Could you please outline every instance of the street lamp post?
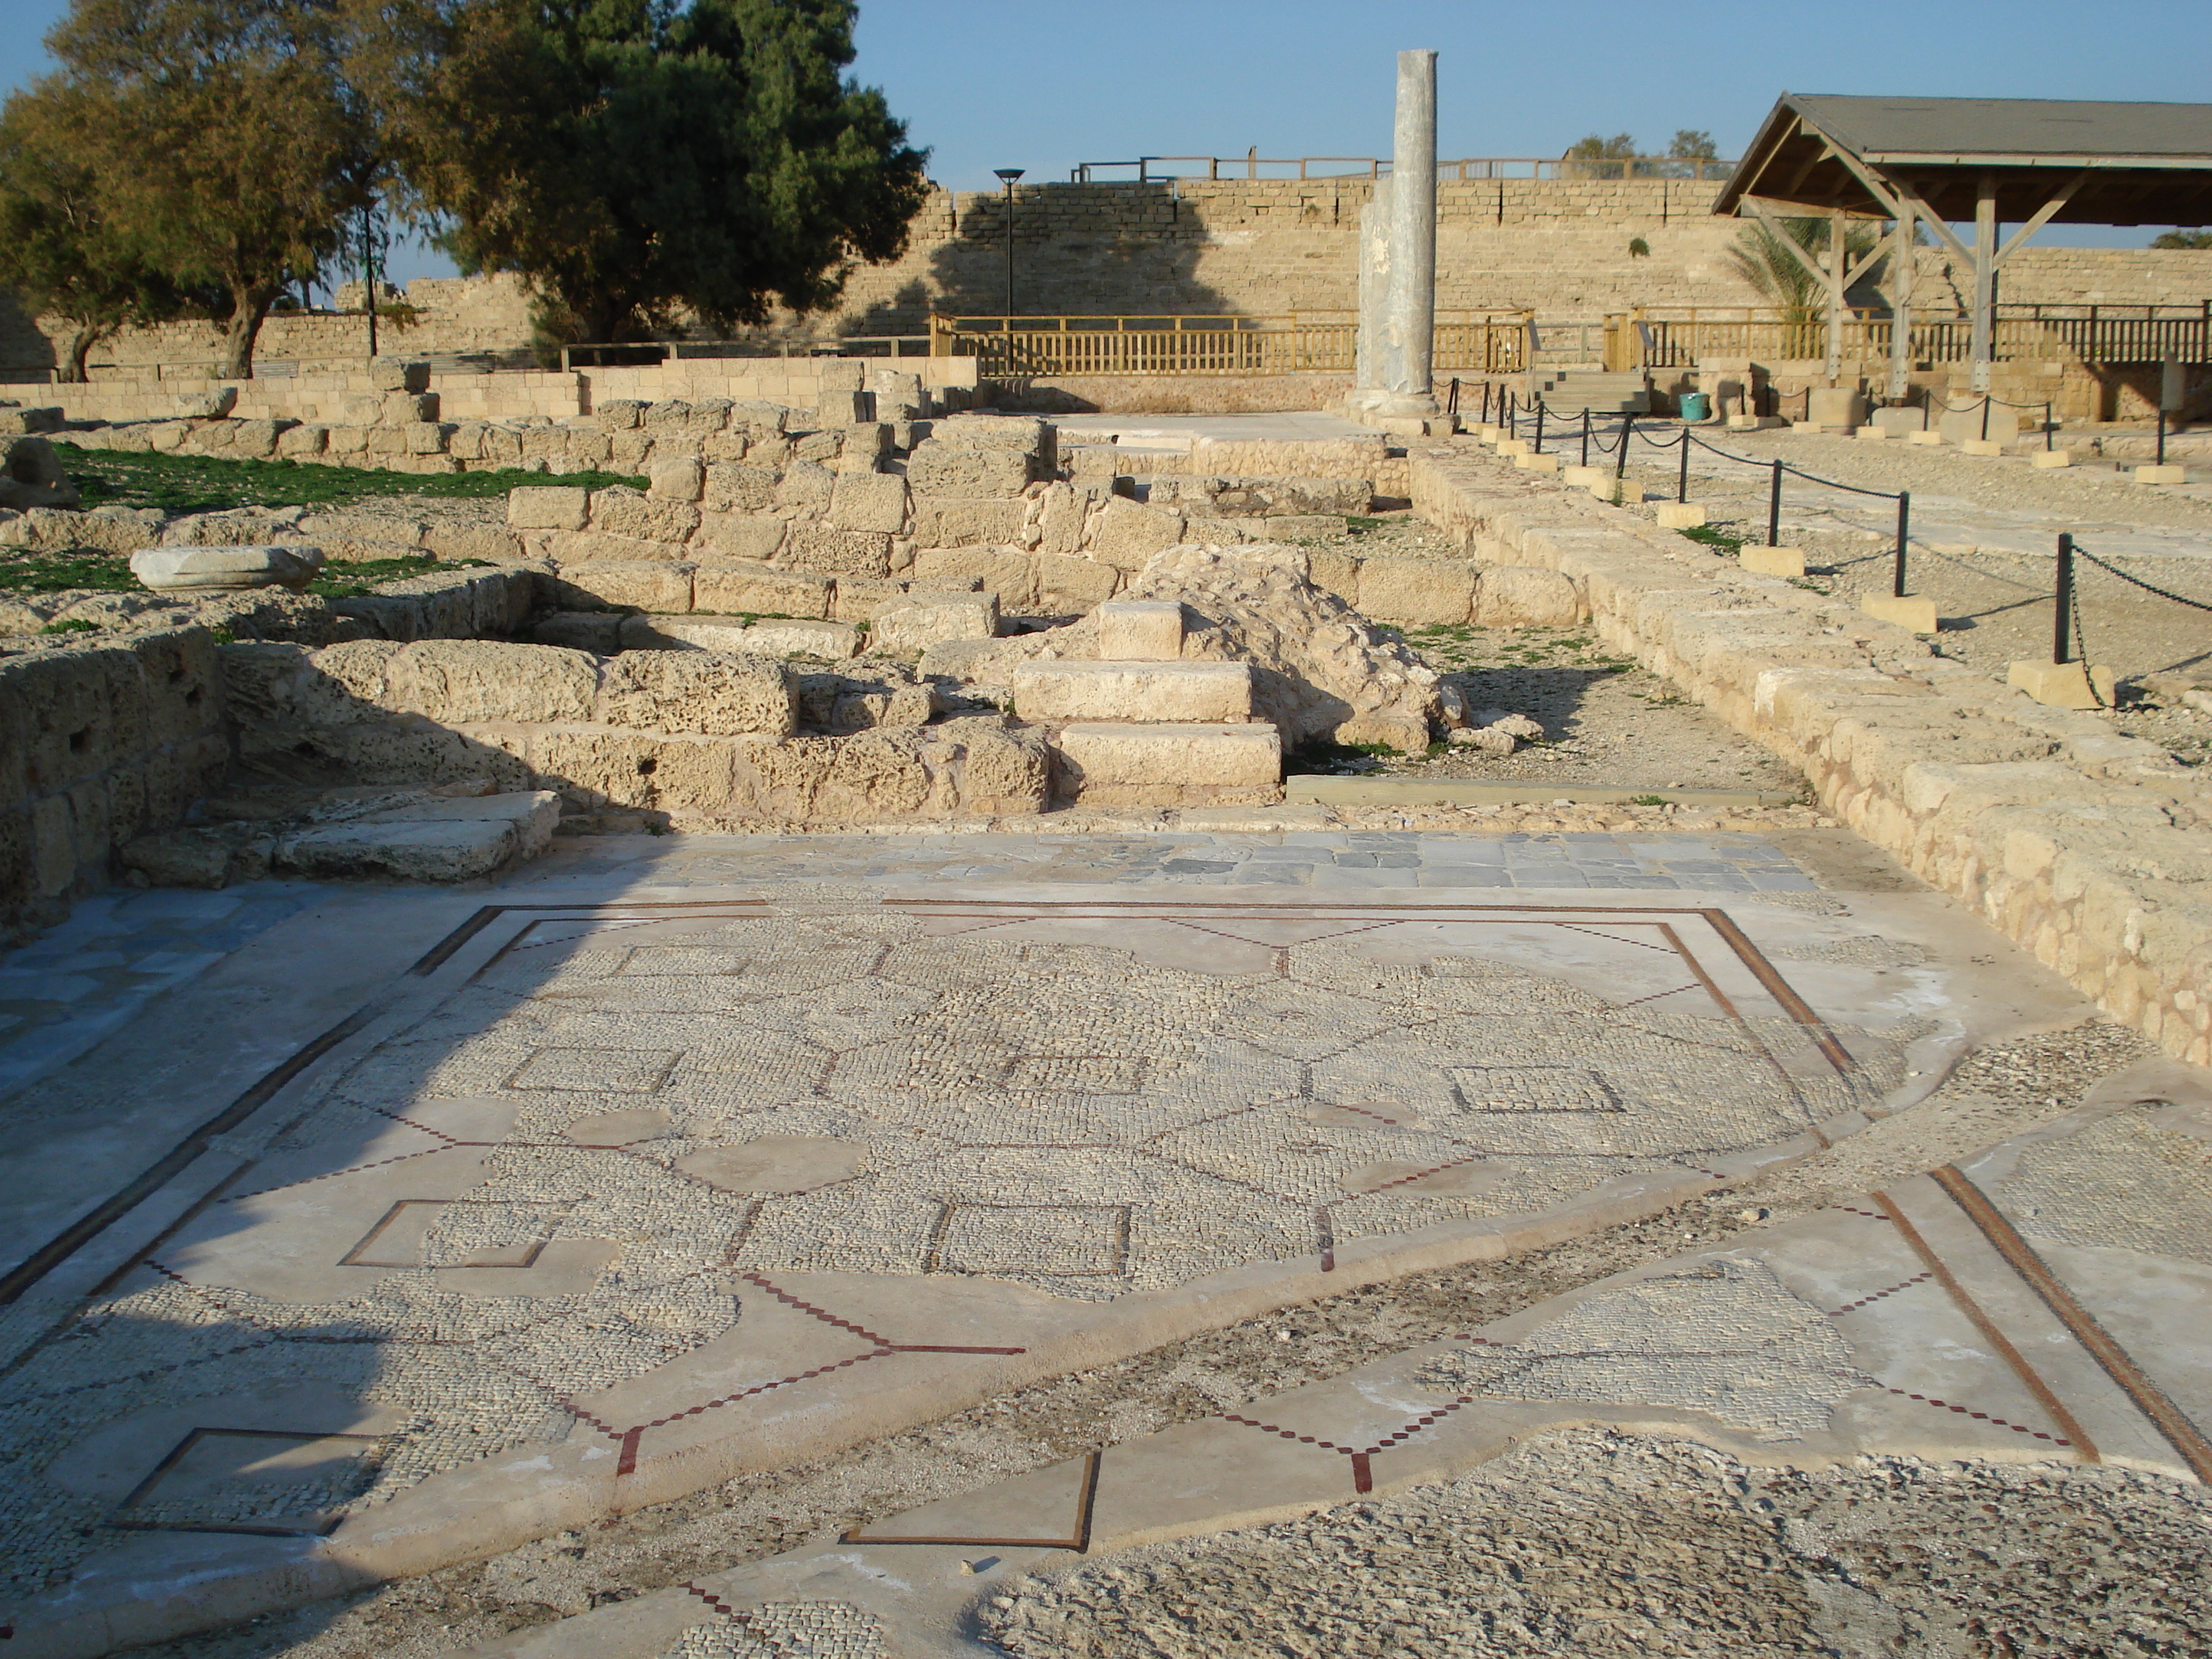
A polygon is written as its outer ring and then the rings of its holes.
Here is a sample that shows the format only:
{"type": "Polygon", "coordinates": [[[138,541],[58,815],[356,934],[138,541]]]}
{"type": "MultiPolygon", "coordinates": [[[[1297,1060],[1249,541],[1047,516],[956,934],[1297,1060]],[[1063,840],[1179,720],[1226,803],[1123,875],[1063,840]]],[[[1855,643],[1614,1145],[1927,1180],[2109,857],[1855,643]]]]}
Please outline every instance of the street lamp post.
{"type": "Polygon", "coordinates": [[[1006,244],[1005,250],[1005,308],[1006,327],[1010,330],[1014,307],[1014,184],[1025,172],[1020,168],[998,168],[994,171],[1005,186],[1006,244]]]}

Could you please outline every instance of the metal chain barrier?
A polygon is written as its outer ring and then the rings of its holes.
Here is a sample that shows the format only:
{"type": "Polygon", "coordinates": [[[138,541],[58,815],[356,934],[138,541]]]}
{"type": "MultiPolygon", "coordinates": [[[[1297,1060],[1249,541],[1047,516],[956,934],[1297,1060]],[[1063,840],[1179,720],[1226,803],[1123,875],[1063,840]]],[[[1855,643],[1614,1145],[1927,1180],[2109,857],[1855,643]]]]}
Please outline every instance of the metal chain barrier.
{"type": "Polygon", "coordinates": [[[2162,599],[2199,611],[2212,611],[2212,603],[2192,599],[2165,590],[2133,575],[2092,553],[2075,542],[2072,546],[2075,553],[2101,569],[2133,586],[2162,599]]]}

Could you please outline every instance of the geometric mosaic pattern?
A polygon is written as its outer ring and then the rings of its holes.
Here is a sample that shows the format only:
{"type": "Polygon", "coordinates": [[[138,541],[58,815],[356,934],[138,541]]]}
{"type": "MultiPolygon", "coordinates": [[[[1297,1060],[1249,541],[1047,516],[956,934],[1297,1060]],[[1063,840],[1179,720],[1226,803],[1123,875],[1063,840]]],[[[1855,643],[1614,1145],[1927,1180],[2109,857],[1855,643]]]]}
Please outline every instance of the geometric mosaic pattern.
{"type": "Polygon", "coordinates": [[[1263,1261],[1333,1261],[1348,1242],[1552,1207],[1603,1183],[1774,1144],[1879,1097],[1903,1077],[1899,1041],[1824,1025],[1722,916],[1690,910],[1322,905],[925,903],[823,896],[819,887],[786,900],[509,921],[502,948],[312,1084],[307,1106],[245,1176],[0,1382],[0,1589],[46,1587],[122,1526],[319,1531],[443,1469],[574,1432],[620,1437],[628,1461],[643,1429],[599,1419],[589,1401],[709,1344],[771,1301],[838,1323],[779,1287],[793,1273],[948,1276],[1094,1303],[1263,1261]],[[184,1410],[121,1483],[48,1479],[53,1455],[162,1410],[184,1410]],[[275,1419],[241,1401],[273,1382],[338,1405],[275,1419]],[[252,1458],[222,1434],[258,1428],[289,1437],[252,1458]],[[147,1476],[191,1432],[201,1437],[159,1480],[147,1476]]]}

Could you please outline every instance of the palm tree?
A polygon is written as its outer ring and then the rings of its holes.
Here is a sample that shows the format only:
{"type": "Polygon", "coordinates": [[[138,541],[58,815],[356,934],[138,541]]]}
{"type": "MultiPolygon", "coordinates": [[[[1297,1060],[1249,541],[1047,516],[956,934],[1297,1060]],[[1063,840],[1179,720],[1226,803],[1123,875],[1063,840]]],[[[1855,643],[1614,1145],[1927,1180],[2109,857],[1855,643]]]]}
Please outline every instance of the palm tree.
{"type": "MultiPolygon", "coordinates": [[[[1831,220],[1810,216],[1779,218],[1779,234],[1765,221],[1752,221],[1741,229],[1735,245],[1727,251],[1728,264],[1779,313],[1789,337],[1785,356],[1809,356],[1820,355],[1809,343],[1827,308],[1821,282],[1784,245],[1784,235],[1820,264],[1826,262],[1831,220]]],[[[1872,251],[1879,232],[1871,225],[1857,222],[1845,229],[1844,251],[1846,268],[1872,251]]]]}

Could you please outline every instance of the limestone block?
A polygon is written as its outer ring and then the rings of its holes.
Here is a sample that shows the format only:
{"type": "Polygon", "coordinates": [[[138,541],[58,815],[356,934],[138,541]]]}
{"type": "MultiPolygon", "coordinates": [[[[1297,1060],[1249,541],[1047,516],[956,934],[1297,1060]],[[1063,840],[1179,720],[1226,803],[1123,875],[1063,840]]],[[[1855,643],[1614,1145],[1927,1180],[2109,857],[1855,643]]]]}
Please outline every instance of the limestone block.
{"type": "Polygon", "coordinates": [[[1092,556],[1127,571],[1139,570],[1149,557],[1183,539],[1184,520],[1181,514],[1152,508],[1117,495],[1109,499],[1086,526],[1085,538],[1092,556]]]}
{"type": "Polygon", "coordinates": [[[1036,556],[1008,546],[942,548],[924,546],[915,551],[910,574],[915,583],[933,588],[957,590],[969,579],[980,582],[981,590],[997,594],[1002,611],[1024,615],[1037,598],[1038,563],[1036,556]]]}
{"type": "Polygon", "coordinates": [[[612,399],[597,405],[592,418],[602,429],[610,433],[635,429],[641,425],[646,405],[642,401],[633,399],[612,399]]]}
{"type": "Polygon", "coordinates": [[[976,447],[950,442],[935,436],[916,446],[908,460],[906,475],[910,487],[919,494],[965,497],[1018,497],[1034,478],[1037,470],[1034,456],[1015,449],[976,447]]]}
{"type": "Polygon", "coordinates": [[[1036,457],[1045,472],[1058,470],[1057,428],[1052,422],[1036,416],[965,415],[932,423],[932,440],[957,447],[1018,452],[1036,457]]]}
{"type": "Polygon", "coordinates": [[[1793,580],[1802,579],[1805,574],[1804,557],[1802,550],[1764,544],[1744,544],[1738,550],[1739,567],[1748,573],[1793,580]]]}
{"type": "Polygon", "coordinates": [[[2075,458],[2069,449],[2054,449],[2033,452],[2030,458],[2031,467],[2039,470],[2062,468],[2071,466],[2075,458]]]}
{"type": "MultiPolygon", "coordinates": [[[[1707,523],[1707,510],[1702,504],[1693,503],[1662,502],[1656,510],[1656,521],[1662,527],[1678,530],[1702,526],[1707,523]]],[[[1880,430],[1870,428],[1863,430],[1880,430]]]]}
{"type": "Polygon", "coordinates": [[[1021,536],[1024,504],[1019,498],[949,498],[916,494],[911,498],[915,541],[920,547],[946,548],[1012,544],[1021,536]]]}
{"type": "Polygon", "coordinates": [[[1581,619],[1584,609],[1580,593],[1571,580],[1559,572],[1524,566],[1498,565],[1483,567],[1476,581],[1472,620],[1480,626],[1571,626],[1581,619]]]}
{"type": "Polygon", "coordinates": [[[807,434],[797,439],[792,447],[795,460],[821,465],[834,471],[837,469],[845,441],[842,429],[807,434]]]}
{"type": "Polygon", "coordinates": [[[131,556],[131,571],[143,585],[155,591],[183,594],[204,593],[279,586],[302,592],[324,564],[324,551],[320,547],[270,544],[230,544],[144,548],[131,556]]]}
{"type": "Polygon", "coordinates": [[[273,866],[285,873],[316,878],[445,882],[475,880],[542,852],[550,842],[559,815],[559,797],[551,792],[539,791],[438,801],[439,812],[416,809],[289,832],[276,838],[273,866]]]}
{"type": "Polygon", "coordinates": [[[791,412],[787,406],[768,400],[752,399],[733,401],[728,414],[729,428],[757,439],[771,439],[781,436],[787,430],[791,412]]]}
{"type": "Polygon", "coordinates": [[[1970,437],[1961,441],[1960,447],[1962,453],[1973,456],[1988,457],[2001,456],[2006,453],[2006,445],[1999,440],[1970,437]]]}
{"type": "MultiPolygon", "coordinates": [[[[1342,517],[1325,514],[1273,515],[1258,522],[1253,539],[1283,540],[1308,540],[1340,533],[1346,528],[1342,517]]],[[[1234,527],[1237,520],[1224,521],[1225,527],[1234,527]]],[[[1186,533],[1195,533],[1194,526],[1186,533]]]]}
{"type": "Polygon", "coordinates": [[[663,653],[678,651],[701,651],[737,655],[748,653],[744,623],[742,618],[671,614],[655,615],[629,614],[623,617],[617,636],[622,652],[663,653]]]}
{"type": "Polygon", "coordinates": [[[776,505],[779,476],[775,467],[719,461],[705,467],[702,502],[709,511],[732,511],[752,514],[765,514],[776,505]]]}
{"type": "Polygon", "coordinates": [[[1861,609],[1869,615],[1918,634],[1936,634],[1938,630],[1938,622],[1933,598],[1911,596],[1901,598],[1883,594],[1869,594],[1861,597],[1861,609]]]}
{"type": "Polygon", "coordinates": [[[507,521],[511,527],[523,529],[580,531],[586,526],[589,510],[589,492],[580,487],[520,487],[508,492],[507,521]]]}
{"type": "Polygon", "coordinates": [[[1308,579],[1316,586],[1351,603],[1355,600],[1360,574],[1364,562],[1358,556],[1334,548],[1313,548],[1306,550],[1308,579]]]}
{"type": "Polygon", "coordinates": [[[830,469],[811,460],[799,459],[784,470],[775,489],[775,504],[809,516],[818,516],[830,511],[837,477],[830,469]]]}
{"type": "Polygon", "coordinates": [[[1205,723],[1246,721],[1252,717],[1252,676],[1249,664],[1206,662],[1149,663],[1051,660],[1024,662],[1012,676],[1016,713],[1023,720],[1035,722],[1076,721],[1205,723]]]}
{"type": "Polygon", "coordinates": [[[998,596],[986,592],[933,592],[927,591],[910,592],[904,600],[881,607],[873,619],[869,634],[870,650],[898,655],[917,653],[933,642],[957,639],[986,639],[996,636],[999,623],[998,596]]]}
{"type": "Polygon", "coordinates": [[[690,504],[654,499],[626,486],[614,486],[591,493],[589,526],[595,532],[664,543],[680,544],[686,541],[701,523],[700,509],[690,504]]]}
{"type": "Polygon", "coordinates": [[[381,402],[381,422],[389,425],[404,425],[435,422],[441,412],[438,394],[426,392],[418,393],[400,392],[387,394],[381,402]]]}
{"type": "Polygon", "coordinates": [[[1378,620],[1413,625],[1463,624],[1468,621],[1475,603],[1476,574],[1473,568],[1455,562],[1380,556],[1364,560],[1360,567],[1356,606],[1363,614],[1378,620]]]}
{"type": "Polygon", "coordinates": [[[1041,551],[1030,556],[1035,569],[1036,594],[1034,603],[1038,614],[1051,616],[1085,613],[1119,591],[1124,574],[1112,564],[1083,556],[1041,551]]]}
{"type": "Polygon", "coordinates": [[[825,391],[818,395],[815,410],[819,429],[826,433],[874,420],[874,400],[872,394],[863,391],[825,391]]]}
{"type": "Polygon", "coordinates": [[[540,532],[544,556],[558,562],[564,568],[572,564],[594,562],[679,562],[695,555],[695,548],[587,531],[540,532]]]}
{"type": "Polygon", "coordinates": [[[1281,747],[1277,728],[1262,721],[1237,724],[1079,722],[1063,726],[1050,739],[1055,756],[1055,781],[1060,794],[1077,802],[1105,805],[1217,799],[1220,791],[1273,792],[1281,778],[1281,747]]]}
{"type": "Polygon", "coordinates": [[[188,393],[180,395],[175,399],[174,412],[180,419],[205,421],[220,420],[227,417],[236,404],[238,392],[235,386],[222,386],[204,393],[188,393]]]}
{"type": "Polygon", "coordinates": [[[771,657],[800,656],[836,660],[854,657],[860,647],[860,631],[855,625],[829,621],[803,620],[763,620],[750,624],[745,634],[745,649],[751,653],[771,657]]]}
{"type": "Polygon", "coordinates": [[[567,611],[601,608],[685,613],[693,608],[693,565],[672,562],[629,562],[609,561],[579,563],[569,567],[550,582],[552,603],[567,611]]]}
{"type": "Polygon", "coordinates": [[[1170,601],[1110,600],[1097,606],[1098,654],[1102,659],[1128,661],[1174,661],[1181,659],[1184,631],[1183,611],[1180,603],[1170,601]]]}
{"type": "Polygon", "coordinates": [[[329,428],[318,424],[303,424],[290,428],[279,435],[276,447],[278,453],[289,459],[301,459],[320,456],[325,451],[329,434],[329,428]]]}
{"type": "Polygon", "coordinates": [[[379,357],[370,360],[371,385],[379,393],[418,395],[428,392],[432,368],[427,362],[379,357]]]}
{"type": "Polygon", "coordinates": [[[1822,428],[1849,431],[1863,424],[1868,416],[1865,397],[1854,387],[1812,387],[1808,404],[1809,423],[1822,428]]]}
{"type": "Polygon", "coordinates": [[[624,613],[605,611],[560,611],[544,616],[534,623],[530,633],[535,643],[570,648],[610,657],[621,650],[620,629],[626,618],[624,613]]]}
{"type": "Polygon", "coordinates": [[[898,534],[905,528],[908,514],[908,487],[904,477],[871,471],[842,473],[836,479],[830,510],[830,520],[838,529],[898,534]]]}
{"type": "Polygon", "coordinates": [[[1036,522],[1040,532],[1040,550],[1052,554],[1073,554],[1080,550],[1085,523],[1098,496],[1094,486],[1078,486],[1060,481],[1046,484],[1039,500],[1036,522]]]}
{"type": "Polygon", "coordinates": [[[1906,441],[1911,445],[1923,447],[1940,447],[1944,441],[1943,434],[1938,430],[1931,428],[1906,432],[1906,441]]]}
{"type": "Polygon", "coordinates": [[[553,647],[442,638],[409,644],[391,658],[386,668],[386,694],[393,706],[446,725],[498,721],[552,722],[590,720],[598,686],[598,662],[587,653],[553,647]]]}
{"type": "Polygon", "coordinates": [[[562,728],[534,736],[530,757],[538,783],[582,805],[623,806],[708,815],[726,813],[732,803],[733,762],[741,746],[762,740],[713,736],[663,735],[621,729],[562,728]]]}
{"type": "Polygon", "coordinates": [[[877,471],[894,453],[893,428],[890,424],[871,420],[848,427],[842,433],[838,458],[840,472],[867,473],[877,471]]]}
{"type": "Polygon", "coordinates": [[[724,654],[704,649],[673,650],[626,650],[605,665],[595,719],[610,725],[665,732],[733,735],[749,732],[785,737],[795,728],[798,706],[794,678],[781,663],[747,655],[724,654]]]}
{"type": "Polygon", "coordinates": [[[2113,707],[2116,688],[2113,670],[2101,665],[2090,666],[2076,662],[2064,664],[2033,660],[2013,660],[2008,666],[2006,684],[2026,693],[2039,703],[2060,708],[2087,709],[2113,707]]]}
{"type": "Polygon", "coordinates": [[[695,532],[689,550],[704,561],[767,561],[778,556],[789,527],[784,520],[773,516],[708,512],[702,514],[700,528],[695,532]]]}
{"type": "Polygon", "coordinates": [[[925,744],[920,733],[870,732],[842,738],[797,737],[775,744],[750,744],[735,753],[738,793],[757,812],[788,821],[852,823],[910,817],[921,812],[933,799],[933,779],[921,752],[925,744]]]}
{"type": "Polygon", "coordinates": [[[1556,473],[1561,469],[1560,459],[1555,453],[1526,453],[1513,457],[1513,464],[1516,469],[1543,473],[1556,473]]]}
{"type": "Polygon", "coordinates": [[[642,430],[613,432],[609,434],[611,448],[611,464],[616,471],[635,474],[647,471],[655,453],[656,442],[653,435],[642,430]]]}
{"type": "Polygon", "coordinates": [[[1943,410],[1938,416],[1934,428],[1942,441],[1960,447],[1968,440],[1986,437],[2004,442],[2016,438],[2021,428],[2021,412],[1994,402],[1987,410],[1987,425],[1984,432],[1984,413],[1977,394],[1969,394],[1976,398],[1962,409],[1943,410]]]}
{"type": "Polygon", "coordinates": [[[2180,464],[2137,465],[2132,469],[2132,477],[2139,483],[2159,485],[2181,484],[2187,483],[2186,468],[2180,464]]]}
{"type": "Polygon", "coordinates": [[[703,492],[705,470],[700,459],[690,456],[658,460],[649,476],[649,495],[657,500],[690,504],[700,501],[703,492]]]}
{"type": "Polygon", "coordinates": [[[807,573],[777,569],[757,563],[701,563],[693,574],[692,611],[706,614],[821,619],[829,617],[836,586],[830,578],[807,573]]]}
{"type": "Polygon", "coordinates": [[[513,467],[519,464],[521,457],[520,434],[501,427],[486,425],[482,434],[482,459],[486,464],[498,467],[513,467]]]}
{"type": "Polygon", "coordinates": [[[796,568],[821,572],[885,578],[890,573],[890,535],[878,532],[834,529],[817,524],[794,524],[787,533],[781,556],[796,568]]]}
{"type": "Polygon", "coordinates": [[[520,538],[508,530],[432,521],[422,532],[420,544],[441,559],[448,561],[478,560],[501,564],[518,562],[526,556],[520,538]]]}

